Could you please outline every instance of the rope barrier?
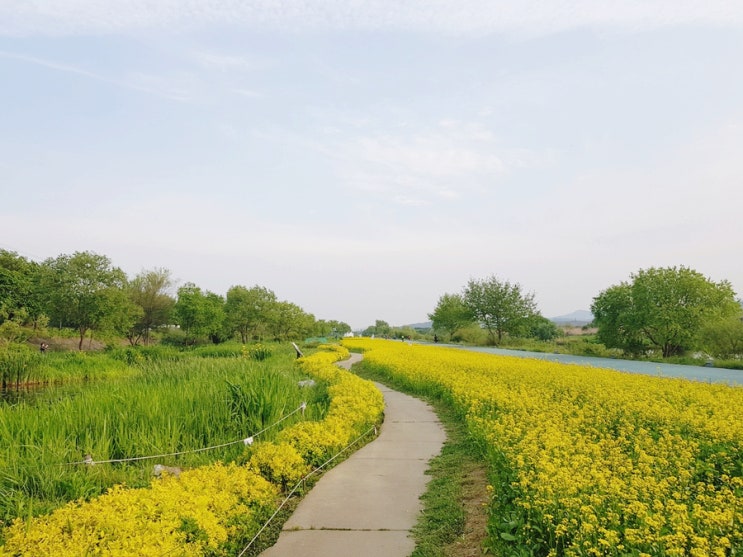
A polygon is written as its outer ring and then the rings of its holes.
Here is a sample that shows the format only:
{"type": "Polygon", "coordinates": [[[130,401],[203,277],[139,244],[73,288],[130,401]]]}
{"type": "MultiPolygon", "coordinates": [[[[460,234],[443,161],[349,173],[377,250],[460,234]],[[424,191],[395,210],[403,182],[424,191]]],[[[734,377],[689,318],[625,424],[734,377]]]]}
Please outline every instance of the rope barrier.
{"type": "Polygon", "coordinates": [[[375,425],[343,448],[329,459],[299,480],[279,506],[277,509],[246,546],[237,556],[242,557],[274,519],[297,490],[302,485],[313,475],[318,473],[329,464],[373,431],[376,436],[378,427],[375,425]]]}
{"type": "Polygon", "coordinates": [[[304,412],[308,403],[303,402],[299,407],[281,418],[276,422],[268,426],[249,437],[217,445],[201,448],[184,451],[162,454],[116,459],[112,459],[97,461],[93,460],[92,455],[87,455],[84,460],[75,462],[66,463],[61,465],[76,465],[85,464],[90,465],[112,463],[130,462],[177,456],[188,454],[193,454],[226,447],[237,444],[242,443],[247,446],[254,442],[254,438],[264,433],[270,429],[276,426],[290,417],[300,411],[304,412]]]}

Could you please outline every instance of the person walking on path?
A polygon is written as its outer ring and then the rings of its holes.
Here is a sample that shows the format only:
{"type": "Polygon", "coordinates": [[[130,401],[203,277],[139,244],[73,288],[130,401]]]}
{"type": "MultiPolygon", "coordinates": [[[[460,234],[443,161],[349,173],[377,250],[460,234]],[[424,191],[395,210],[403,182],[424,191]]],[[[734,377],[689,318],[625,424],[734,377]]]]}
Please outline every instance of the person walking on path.
{"type": "MultiPolygon", "coordinates": [[[[414,551],[415,544],[410,534],[421,510],[420,498],[428,481],[426,473],[429,461],[440,452],[445,440],[444,430],[432,409],[424,402],[377,384],[385,398],[385,419],[378,437],[325,474],[300,503],[285,525],[275,545],[261,553],[261,557],[282,557],[298,555],[305,557],[407,557],[414,551]]],[[[362,357],[353,353],[351,359],[338,363],[348,368],[362,357]]]]}

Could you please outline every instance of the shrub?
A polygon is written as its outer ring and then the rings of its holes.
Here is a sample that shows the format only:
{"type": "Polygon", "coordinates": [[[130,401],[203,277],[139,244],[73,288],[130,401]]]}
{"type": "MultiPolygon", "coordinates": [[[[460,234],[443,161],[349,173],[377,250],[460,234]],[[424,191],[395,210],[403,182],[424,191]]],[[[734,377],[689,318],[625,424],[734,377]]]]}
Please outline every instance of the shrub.
{"type": "Polygon", "coordinates": [[[272,483],[280,485],[284,490],[295,485],[308,472],[308,467],[300,454],[289,443],[281,443],[277,444],[266,442],[258,445],[252,452],[249,463],[251,469],[272,483]]]}
{"type": "Polygon", "coordinates": [[[250,347],[247,352],[248,357],[254,360],[258,361],[262,361],[266,359],[272,355],[272,351],[269,347],[262,344],[257,344],[257,345],[250,347]]]}

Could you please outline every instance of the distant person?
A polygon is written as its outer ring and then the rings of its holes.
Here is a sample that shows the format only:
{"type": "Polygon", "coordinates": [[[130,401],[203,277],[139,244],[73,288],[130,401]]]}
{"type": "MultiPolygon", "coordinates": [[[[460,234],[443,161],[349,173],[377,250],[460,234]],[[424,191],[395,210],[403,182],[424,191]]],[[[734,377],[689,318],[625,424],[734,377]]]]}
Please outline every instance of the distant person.
{"type": "Polygon", "coordinates": [[[435,333],[434,338],[434,342],[437,343],[438,343],[439,340],[437,335],[435,333]]]}

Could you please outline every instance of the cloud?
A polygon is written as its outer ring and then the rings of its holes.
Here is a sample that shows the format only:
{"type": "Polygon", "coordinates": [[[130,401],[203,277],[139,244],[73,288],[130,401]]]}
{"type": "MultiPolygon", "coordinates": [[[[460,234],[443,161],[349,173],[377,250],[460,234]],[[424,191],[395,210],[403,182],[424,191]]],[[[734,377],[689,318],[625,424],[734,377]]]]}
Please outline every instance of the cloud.
{"type": "Polygon", "coordinates": [[[250,58],[243,56],[226,55],[214,52],[207,52],[204,51],[193,54],[193,59],[200,65],[207,69],[225,72],[233,72],[237,71],[248,72],[265,69],[271,65],[268,61],[250,58]]]}
{"type": "Polygon", "coordinates": [[[67,0],[63,2],[11,1],[0,5],[0,34],[15,36],[34,35],[102,34],[126,32],[139,33],[147,29],[178,31],[185,29],[215,25],[245,28],[293,31],[311,30],[399,30],[457,35],[499,33],[535,35],[552,33],[580,27],[597,27],[634,30],[676,25],[740,26],[743,22],[743,5],[729,0],[664,0],[618,3],[607,0],[568,0],[564,1],[532,0],[497,2],[486,0],[422,0],[407,2],[384,0],[361,2],[334,0],[299,2],[291,0],[257,0],[246,2],[227,0],[161,0],[157,2],[144,2],[140,0],[67,0]]]}
{"type": "Polygon", "coordinates": [[[190,101],[194,99],[194,82],[192,75],[184,73],[169,76],[149,74],[138,72],[119,77],[112,77],[73,65],[33,56],[4,51],[0,51],[0,57],[40,66],[60,72],[67,73],[120,88],[127,89],[170,100],[181,101],[190,101]]]}
{"type": "Polygon", "coordinates": [[[492,135],[481,126],[458,122],[446,121],[432,127],[395,135],[388,133],[344,136],[339,142],[322,146],[325,155],[335,166],[336,172],[348,187],[368,193],[386,197],[399,204],[419,206],[441,199],[457,199],[466,192],[481,191],[507,171],[507,165],[492,135]]]}

